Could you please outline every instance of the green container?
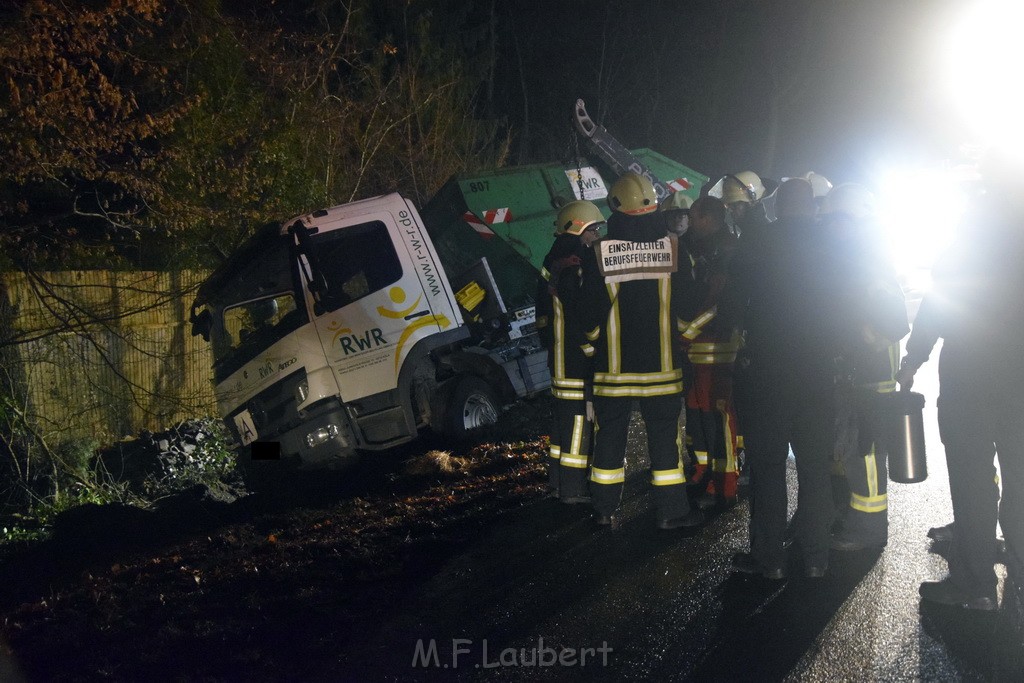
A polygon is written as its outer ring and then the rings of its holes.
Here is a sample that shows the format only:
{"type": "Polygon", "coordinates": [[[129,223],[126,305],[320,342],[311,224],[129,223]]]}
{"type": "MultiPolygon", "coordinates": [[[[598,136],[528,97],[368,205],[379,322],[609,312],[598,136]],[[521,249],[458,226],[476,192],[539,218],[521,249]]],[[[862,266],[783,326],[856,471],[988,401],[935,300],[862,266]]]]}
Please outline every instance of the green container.
{"type": "MultiPolygon", "coordinates": [[[[553,240],[555,219],[560,206],[580,197],[576,165],[570,162],[529,165],[458,175],[449,180],[420,212],[449,277],[458,277],[482,257],[486,257],[508,310],[512,310],[533,304],[538,273],[553,240]]],[[[651,150],[639,149],[632,152],[665,183],[677,181],[685,194],[695,199],[708,177],[651,150]]],[[[601,163],[582,160],[580,166],[584,183],[584,198],[594,201],[606,216],[610,214],[605,198],[616,177],[601,163]]]]}

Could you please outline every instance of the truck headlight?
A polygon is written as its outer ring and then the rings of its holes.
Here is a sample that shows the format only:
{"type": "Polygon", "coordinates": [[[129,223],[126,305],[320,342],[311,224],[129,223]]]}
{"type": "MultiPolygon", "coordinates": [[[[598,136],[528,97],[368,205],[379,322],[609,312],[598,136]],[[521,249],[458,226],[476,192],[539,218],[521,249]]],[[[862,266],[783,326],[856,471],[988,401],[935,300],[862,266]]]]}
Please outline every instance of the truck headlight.
{"type": "Polygon", "coordinates": [[[339,432],[337,425],[333,424],[328,424],[317,429],[307,434],[305,438],[307,445],[312,448],[327,442],[338,436],[339,432]]]}

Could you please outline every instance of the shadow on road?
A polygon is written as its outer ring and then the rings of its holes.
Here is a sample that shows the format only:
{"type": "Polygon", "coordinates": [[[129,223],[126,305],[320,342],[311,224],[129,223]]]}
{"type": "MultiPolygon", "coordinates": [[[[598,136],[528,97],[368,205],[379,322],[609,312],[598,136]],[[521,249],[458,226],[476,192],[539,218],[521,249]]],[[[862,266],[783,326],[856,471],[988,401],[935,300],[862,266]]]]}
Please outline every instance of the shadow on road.
{"type": "MultiPolygon", "coordinates": [[[[928,640],[937,641],[957,664],[959,670],[982,672],[993,681],[1024,681],[1024,596],[1020,587],[1009,577],[1005,582],[1001,607],[997,612],[981,612],[922,602],[920,608],[920,617],[922,628],[921,649],[934,645],[928,640]]],[[[921,670],[921,680],[934,680],[936,672],[921,670]]]]}
{"type": "Polygon", "coordinates": [[[771,582],[732,575],[729,570],[730,555],[746,546],[747,505],[719,512],[704,526],[692,532],[655,530],[644,475],[628,481],[622,507],[623,524],[615,530],[594,527],[587,506],[566,506],[551,498],[505,514],[458,555],[449,558],[397,611],[383,610],[376,621],[344,639],[335,662],[317,676],[343,671],[364,680],[668,680],[782,680],[815,644],[829,622],[878,559],[879,553],[851,553],[822,580],[802,579],[800,557],[793,557],[789,582],[771,582]],[[560,651],[607,645],[613,649],[606,662],[580,667],[522,665],[540,645],[560,651]],[[436,647],[436,657],[416,660],[417,647],[425,652],[436,647]],[[519,663],[498,666],[502,651],[519,663]]]}
{"type": "Polygon", "coordinates": [[[723,609],[717,627],[721,636],[715,646],[708,650],[692,672],[693,680],[711,681],[748,680],[755,671],[757,680],[768,681],[782,680],[808,652],[814,648],[817,640],[837,612],[876,563],[881,552],[846,553],[841,563],[834,562],[827,577],[822,579],[805,579],[801,573],[803,562],[796,557],[791,557],[788,570],[791,577],[786,583],[736,576],[729,578],[723,585],[723,609]]]}

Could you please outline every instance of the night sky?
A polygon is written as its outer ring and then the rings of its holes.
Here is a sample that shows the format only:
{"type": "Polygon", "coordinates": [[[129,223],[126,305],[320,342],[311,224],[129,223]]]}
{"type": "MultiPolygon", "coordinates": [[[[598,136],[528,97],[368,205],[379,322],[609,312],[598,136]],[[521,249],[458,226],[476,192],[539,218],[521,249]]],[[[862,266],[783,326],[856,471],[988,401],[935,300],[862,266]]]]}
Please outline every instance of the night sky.
{"type": "MultiPolygon", "coordinates": [[[[838,181],[874,182],[880,165],[958,160],[958,147],[967,139],[952,119],[941,86],[941,29],[955,0],[799,0],[779,2],[680,0],[673,2],[574,1],[518,2],[496,4],[498,43],[493,112],[505,116],[518,132],[512,162],[569,158],[571,150],[570,111],[576,97],[584,97],[592,117],[631,147],[650,147],[712,176],[749,168],[773,178],[816,170],[838,181]]],[[[486,18],[490,3],[480,2],[472,10],[486,18]]]]}

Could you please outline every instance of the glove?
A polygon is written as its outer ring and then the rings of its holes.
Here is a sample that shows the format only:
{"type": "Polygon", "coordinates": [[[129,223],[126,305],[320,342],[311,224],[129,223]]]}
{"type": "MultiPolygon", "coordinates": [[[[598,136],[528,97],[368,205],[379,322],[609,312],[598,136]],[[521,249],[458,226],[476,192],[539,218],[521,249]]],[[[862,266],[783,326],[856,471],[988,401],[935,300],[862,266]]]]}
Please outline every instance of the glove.
{"type": "Polygon", "coordinates": [[[914,381],[914,377],[918,368],[911,365],[904,359],[899,370],[896,372],[895,379],[903,391],[909,391],[913,387],[914,381]]]}

